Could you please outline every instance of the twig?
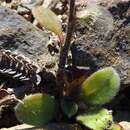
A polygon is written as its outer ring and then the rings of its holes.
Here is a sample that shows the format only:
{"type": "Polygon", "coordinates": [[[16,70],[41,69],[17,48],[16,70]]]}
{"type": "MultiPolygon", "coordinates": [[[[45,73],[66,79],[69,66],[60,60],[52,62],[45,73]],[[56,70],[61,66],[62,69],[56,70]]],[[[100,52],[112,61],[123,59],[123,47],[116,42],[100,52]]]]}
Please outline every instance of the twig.
{"type": "Polygon", "coordinates": [[[68,54],[69,48],[70,48],[71,40],[73,32],[74,25],[75,19],[75,0],[70,0],[69,3],[69,15],[67,29],[66,35],[64,43],[64,45],[61,49],[59,61],[59,66],[57,74],[57,85],[59,90],[58,90],[60,93],[61,95],[63,88],[64,82],[63,78],[65,69],[65,66],[68,54]]]}
{"type": "Polygon", "coordinates": [[[70,0],[69,6],[70,4],[69,9],[69,16],[67,29],[66,38],[65,39],[63,48],[61,50],[59,64],[59,69],[64,69],[66,62],[66,61],[68,54],[69,49],[71,41],[71,39],[73,32],[75,17],[75,0],[70,0]]]}

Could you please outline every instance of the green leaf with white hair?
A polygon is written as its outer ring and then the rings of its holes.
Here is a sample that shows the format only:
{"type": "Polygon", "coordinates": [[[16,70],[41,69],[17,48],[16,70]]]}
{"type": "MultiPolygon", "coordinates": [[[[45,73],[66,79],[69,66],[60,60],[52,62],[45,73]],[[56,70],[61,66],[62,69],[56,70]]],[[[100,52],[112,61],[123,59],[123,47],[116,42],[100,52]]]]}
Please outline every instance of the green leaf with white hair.
{"type": "Polygon", "coordinates": [[[81,96],[84,102],[89,104],[98,105],[103,104],[108,102],[116,95],[119,90],[120,84],[120,78],[118,74],[114,68],[110,67],[106,67],[106,68],[99,70],[98,71],[94,73],[83,82],[81,86],[81,96]]]}

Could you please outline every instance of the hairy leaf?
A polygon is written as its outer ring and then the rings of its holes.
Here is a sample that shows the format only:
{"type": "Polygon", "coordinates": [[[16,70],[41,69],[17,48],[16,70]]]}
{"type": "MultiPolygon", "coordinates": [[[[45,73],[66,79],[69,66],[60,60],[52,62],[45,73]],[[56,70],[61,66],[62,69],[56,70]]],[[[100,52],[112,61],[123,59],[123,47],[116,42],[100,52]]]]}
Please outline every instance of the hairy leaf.
{"type": "Polygon", "coordinates": [[[54,117],[55,113],[55,100],[51,97],[49,95],[45,94],[37,93],[39,94],[35,94],[27,96],[24,98],[23,103],[19,103],[16,107],[16,117],[17,117],[19,121],[29,124],[39,126],[41,126],[49,122],[54,117]]]}
{"type": "Polygon", "coordinates": [[[120,80],[119,76],[115,70],[113,70],[115,69],[111,67],[107,67],[105,68],[100,70],[92,74],[90,77],[85,80],[81,86],[81,96],[83,99],[85,103],[94,104],[100,105],[98,104],[103,104],[110,101],[116,94],[118,92],[120,84],[120,80]]]}
{"type": "Polygon", "coordinates": [[[82,115],[77,116],[76,120],[87,127],[88,127],[93,130],[104,130],[106,127],[106,129],[110,127],[111,124],[113,119],[112,120],[112,116],[110,112],[106,109],[102,109],[98,108],[98,109],[88,111],[88,112],[82,115]]]}

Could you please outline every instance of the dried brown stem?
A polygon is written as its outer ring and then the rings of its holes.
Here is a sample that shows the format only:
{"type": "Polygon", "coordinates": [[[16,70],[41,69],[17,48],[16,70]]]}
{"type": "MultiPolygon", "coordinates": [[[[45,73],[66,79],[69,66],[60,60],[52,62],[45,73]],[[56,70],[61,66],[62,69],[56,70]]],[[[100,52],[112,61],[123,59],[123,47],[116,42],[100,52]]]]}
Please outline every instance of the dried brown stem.
{"type": "Polygon", "coordinates": [[[59,69],[64,69],[66,62],[66,61],[68,54],[69,49],[71,41],[71,39],[73,32],[75,17],[75,0],[70,0],[69,13],[68,26],[67,27],[66,38],[65,39],[63,48],[61,50],[59,64],[59,69]]]}
{"type": "Polygon", "coordinates": [[[57,82],[58,88],[60,93],[62,93],[64,84],[63,75],[64,77],[65,66],[68,54],[69,48],[70,48],[71,40],[73,32],[74,25],[75,19],[75,0],[70,0],[69,3],[69,15],[67,29],[66,35],[64,43],[64,45],[61,49],[59,61],[59,66],[57,76],[57,82]]]}

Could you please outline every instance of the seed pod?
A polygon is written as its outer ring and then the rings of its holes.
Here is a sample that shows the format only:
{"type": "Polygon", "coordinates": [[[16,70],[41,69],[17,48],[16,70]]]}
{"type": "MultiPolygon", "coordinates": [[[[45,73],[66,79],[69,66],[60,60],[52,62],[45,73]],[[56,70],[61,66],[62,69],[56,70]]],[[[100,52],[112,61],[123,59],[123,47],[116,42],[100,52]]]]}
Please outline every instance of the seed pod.
{"type": "Polygon", "coordinates": [[[81,95],[85,103],[93,104],[100,105],[98,104],[103,104],[110,101],[116,94],[118,92],[120,84],[120,80],[119,76],[115,70],[111,67],[107,67],[105,68],[100,70],[91,75],[90,77],[85,80],[81,86],[81,95]]]}
{"type": "Polygon", "coordinates": [[[39,67],[36,65],[29,59],[24,56],[19,54],[13,53],[11,51],[7,50],[0,50],[0,73],[1,73],[17,80],[23,81],[24,82],[28,81],[33,83],[35,84],[39,84],[41,80],[40,76],[38,75],[39,71],[39,67]]]}
{"type": "Polygon", "coordinates": [[[43,125],[48,123],[51,119],[52,120],[55,114],[55,100],[53,98],[46,94],[42,94],[38,93],[37,94],[26,96],[23,101],[23,103],[19,103],[16,107],[16,116],[19,121],[29,124],[37,126],[43,126],[43,125]]]}

